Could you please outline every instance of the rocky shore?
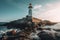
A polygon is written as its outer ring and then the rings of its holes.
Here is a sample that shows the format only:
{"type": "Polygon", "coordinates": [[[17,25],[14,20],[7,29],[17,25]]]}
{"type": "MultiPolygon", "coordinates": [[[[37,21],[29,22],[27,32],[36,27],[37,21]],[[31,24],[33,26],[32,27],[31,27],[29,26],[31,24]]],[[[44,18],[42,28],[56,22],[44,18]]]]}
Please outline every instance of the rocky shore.
{"type": "Polygon", "coordinates": [[[42,28],[35,28],[35,30],[33,30],[30,28],[26,28],[23,30],[18,31],[20,30],[14,30],[14,29],[3,34],[1,38],[0,39],[1,40],[60,40],[60,33],[59,33],[55,31],[50,30],[46,30],[42,28]]]}
{"type": "Polygon", "coordinates": [[[21,24],[17,24],[18,23],[14,24],[14,23],[9,24],[8,27],[12,28],[13,27],[14,28],[15,27],[15,28],[19,28],[19,30],[14,30],[13,28],[11,31],[7,31],[6,33],[2,34],[2,37],[0,38],[0,40],[60,40],[59,38],[60,38],[60,34],[53,30],[53,31],[51,29],[48,29],[49,30],[42,28],[43,27],[43,25],[41,25],[42,23],[37,24],[33,22],[30,22],[29,21],[24,23],[21,23],[21,24]],[[16,26],[16,27],[15,26],[16,26]],[[41,26],[42,26],[42,27],[41,26]],[[59,35],[58,34],[59,34],[59,35]]]}

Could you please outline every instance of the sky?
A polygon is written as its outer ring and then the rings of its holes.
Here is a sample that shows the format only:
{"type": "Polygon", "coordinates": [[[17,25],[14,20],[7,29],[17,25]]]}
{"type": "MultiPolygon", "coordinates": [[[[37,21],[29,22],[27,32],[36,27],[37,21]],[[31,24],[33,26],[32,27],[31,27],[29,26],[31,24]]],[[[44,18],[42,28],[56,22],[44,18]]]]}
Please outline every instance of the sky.
{"type": "Polygon", "coordinates": [[[60,0],[0,0],[0,22],[7,22],[15,20],[20,19],[26,16],[27,14],[28,16],[28,12],[29,8],[28,10],[29,3],[32,3],[33,8],[32,12],[33,16],[34,17],[44,20],[49,20],[55,22],[60,22],[60,0]]]}

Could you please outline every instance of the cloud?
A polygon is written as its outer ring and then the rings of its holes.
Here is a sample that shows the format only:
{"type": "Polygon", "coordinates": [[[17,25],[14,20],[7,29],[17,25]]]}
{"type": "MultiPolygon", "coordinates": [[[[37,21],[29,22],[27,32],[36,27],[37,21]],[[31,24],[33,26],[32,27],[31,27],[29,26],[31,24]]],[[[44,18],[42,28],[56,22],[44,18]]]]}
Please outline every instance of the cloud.
{"type": "Polygon", "coordinates": [[[38,9],[42,7],[42,5],[35,5],[33,9],[38,9]]]}
{"type": "Polygon", "coordinates": [[[37,18],[41,18],[47,20],[54,21],[54,22],[58,21],[59,23],[60,19],[60,2],[55,2],[57,3],[47,3],[44,5],[39,7],[35,6],[35,8],[33,12],[33,16],[37,18]]]}
{"type": "Polygon", "coordinates": [[[45,6],[46,8],[50,10],[50,9],[54,9],[60,7],[60,2],[56,3],[47,3],[45,6]]]}

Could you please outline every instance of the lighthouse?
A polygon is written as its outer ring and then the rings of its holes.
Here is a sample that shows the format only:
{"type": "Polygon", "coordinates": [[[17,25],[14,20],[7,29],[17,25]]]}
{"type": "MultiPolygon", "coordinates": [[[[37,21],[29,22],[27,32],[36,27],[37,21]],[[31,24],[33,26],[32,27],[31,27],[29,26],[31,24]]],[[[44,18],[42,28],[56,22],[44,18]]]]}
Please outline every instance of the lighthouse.
{"type": "Polygon", "coordinates": [[[31,3],[30,2],[28,9],[29,9],[28,12],[28,20],[32,22],[32,8],[33,8],[31,3]]]}
{"type": "Polygon", "coordinates": [[[32,4],[30,2],[28,9],[29,9],[29,13],[28,16],[32,16],[32,4]]]}

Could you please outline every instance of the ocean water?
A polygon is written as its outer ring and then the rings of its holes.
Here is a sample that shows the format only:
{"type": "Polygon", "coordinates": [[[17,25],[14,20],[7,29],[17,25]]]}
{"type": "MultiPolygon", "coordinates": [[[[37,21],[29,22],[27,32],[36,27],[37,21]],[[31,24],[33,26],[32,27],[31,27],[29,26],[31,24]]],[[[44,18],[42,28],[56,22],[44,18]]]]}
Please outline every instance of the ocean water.
{"type": "Polygon", "coordinates": [[[8,31],[12,29],[9,29],[5,26],[0,26],[0,37],[2,37],[2,34],[7,32],[8,31]]]}
{"type": "MultiPolygon", "coordinates": [[[[17,31],[17,29],[13,28],[9,29],[5,26],[0,26],[0,37],[2,37],[2,33],[3,34],[14,29],[15,30],[17,31]]],[[[18,30],[20,31],[19,28],[18,30]]]]}
{"type": "Polygon", "coordinates": [[[56,29],[60,29],[60,23],[57,23],[57,24],[49,26],[45,26],[42,28],[47,28],[56,29]]]}

